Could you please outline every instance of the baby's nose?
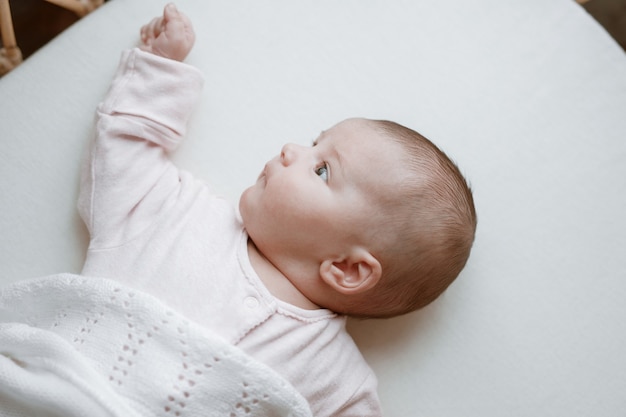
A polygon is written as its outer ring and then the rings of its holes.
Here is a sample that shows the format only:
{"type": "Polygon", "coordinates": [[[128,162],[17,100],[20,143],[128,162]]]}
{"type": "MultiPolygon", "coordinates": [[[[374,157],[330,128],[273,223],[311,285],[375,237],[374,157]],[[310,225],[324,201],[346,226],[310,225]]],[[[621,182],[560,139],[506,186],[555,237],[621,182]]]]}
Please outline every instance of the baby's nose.
{"type": "Polygon", "coordinates": [[[285,166],[292,164],[295,160],[297,156],[297,145],[290,143],[284,145],[281,151],[280,157],[281,163],[285,166]]]}

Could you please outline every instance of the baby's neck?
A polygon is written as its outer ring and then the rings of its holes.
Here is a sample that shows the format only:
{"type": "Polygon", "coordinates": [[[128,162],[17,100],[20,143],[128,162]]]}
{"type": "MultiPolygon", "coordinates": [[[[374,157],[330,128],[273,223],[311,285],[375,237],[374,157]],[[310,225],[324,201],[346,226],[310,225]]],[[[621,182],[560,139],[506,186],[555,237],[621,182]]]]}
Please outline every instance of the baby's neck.
{"type": "Polygon", "coordinates": [[[312,310],[321,308],[312,302],[299,291],[286,276],[271,263],[258,249],[252,240],[248,239],[247,249],[251,265],[263,283],[273,296],[283,301],[303,309],[312,310]]]}

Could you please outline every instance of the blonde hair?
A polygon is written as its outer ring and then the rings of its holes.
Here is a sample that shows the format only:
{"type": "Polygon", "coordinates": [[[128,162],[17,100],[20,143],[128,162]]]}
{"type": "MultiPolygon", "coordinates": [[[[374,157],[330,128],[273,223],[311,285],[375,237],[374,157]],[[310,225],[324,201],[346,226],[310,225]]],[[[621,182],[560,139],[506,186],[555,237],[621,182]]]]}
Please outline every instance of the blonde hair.
{"type": "Polygon", "coordinates": [[[458,168],[437,146],[420,134],[397,123],[383,120],[372,121],[373,126],[385,137],[401,145],[406,152],[404,164],[409,174],[391,195],[384,198],[381,211],[381,223],[376,233],[382,243],[375,254],[382,264],[383,274],[380,284],[346,307],[350,315],[357,317],[391,317],[407,313],[423,307],[435,300],[457,277],[467,262],[474,239],[477,220],[471,189],[458,168]]]}

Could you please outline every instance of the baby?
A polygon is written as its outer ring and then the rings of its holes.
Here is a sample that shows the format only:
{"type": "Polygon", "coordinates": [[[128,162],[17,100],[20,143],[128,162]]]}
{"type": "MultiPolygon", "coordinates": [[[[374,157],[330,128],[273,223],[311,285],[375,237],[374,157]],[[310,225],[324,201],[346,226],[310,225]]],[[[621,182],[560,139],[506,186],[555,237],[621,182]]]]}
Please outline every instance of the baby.
{"type": "Polygon", "coordinates": [[[201,72],[182,62],[194,44],[195,36],[189,19],[170,4],[163,13],[141,29],[141,47],[124,52],[110,89],[97,111],[96,136],[82,172],[79,210],[91,234],[83,275],[117,279],[157,297],[196,322],[213,330],[251,356],[271,366],[295,386],[309,402],[314,416],[381,416],[375,377],[345,329],[346,317],[391,317],[413,311],[430,303],[456,278],[468,259],[477,222],[471,192],[456,166],[434,145],[418,133],[392,122],[355,119],[343,121],[323,132],[311,147],[288,144],[266,165],[257,181],[242,194],[238,211],[187,172],[174,166],[166,154],[175,148],[184,136],[186,123],[202,88],[201,72]]]}

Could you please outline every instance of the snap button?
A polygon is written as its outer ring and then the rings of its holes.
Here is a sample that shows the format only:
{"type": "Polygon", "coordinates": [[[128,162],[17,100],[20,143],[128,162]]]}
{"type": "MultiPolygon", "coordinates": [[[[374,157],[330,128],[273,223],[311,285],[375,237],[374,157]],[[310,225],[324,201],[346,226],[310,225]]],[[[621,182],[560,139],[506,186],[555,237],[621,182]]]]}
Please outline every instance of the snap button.
{"type": "Polygon", "coordinates": [[[258,307],[259,306],[259,302],[258,299],[252,296],[249,296],[244,299],[244,305],[249,308],[252,309],[254,309],[258,307]]]}

